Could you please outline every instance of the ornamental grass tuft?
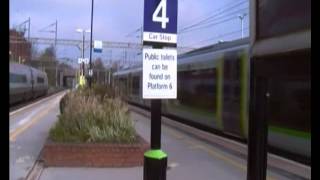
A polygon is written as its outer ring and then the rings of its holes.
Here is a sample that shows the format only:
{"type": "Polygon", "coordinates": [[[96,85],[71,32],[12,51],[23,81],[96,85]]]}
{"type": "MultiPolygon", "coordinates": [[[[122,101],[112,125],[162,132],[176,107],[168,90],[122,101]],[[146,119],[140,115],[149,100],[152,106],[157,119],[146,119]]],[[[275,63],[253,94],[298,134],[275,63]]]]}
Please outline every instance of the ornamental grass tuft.
{"type": "Polygon", "coordinates": [[[65,96],[62,109],[62,113],[58,116],[58,120],[54,126],[50,129],[50,139],[56,142],[93,142],[116,143],[132,143],[136,142],[136,134],[132,120],[129,117],[128,105],[122,101],[119,97],[114,97],[114,95],[109,95],[100,87],[95,90],[85,89],[80,89],[69,93],[65,96]]]}

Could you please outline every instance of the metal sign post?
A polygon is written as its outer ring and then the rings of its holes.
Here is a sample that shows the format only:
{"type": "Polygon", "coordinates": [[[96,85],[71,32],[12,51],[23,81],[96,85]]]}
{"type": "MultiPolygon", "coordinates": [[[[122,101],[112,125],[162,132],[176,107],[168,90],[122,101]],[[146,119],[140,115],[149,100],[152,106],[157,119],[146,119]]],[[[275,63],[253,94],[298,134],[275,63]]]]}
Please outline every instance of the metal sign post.
{"type": "Polygon", "coordinates": [[[250,78],[251,82],[251,88],[250,109],[248,143],[247,176],[247,180],[266,180],[267,163],[267,159],[268,131],[268,124],[266,119],[267,117],[267,108],[266,104],[268,104],[268,98],[269,98],[268,94],[267,79],[260,77],[256,77],[256,70],[257,68],[255,63],[251,63],[251,74],[250,78]]]}
{"type": "Polygon", "coordinates": [[[161,99],[175,99],[177,96],[177,53],[176,49],[163,49],[165,46],[170,47],[176,47],[177,39],[177,0],[144,0],[144,15],[143,38],[143,45],[151,45],[153,48],[143,48],[143,99],[151,99],[151,149],[144,153],[144,180],[166,180],[167,158],[167,154],[161,150],[161,99]]]}

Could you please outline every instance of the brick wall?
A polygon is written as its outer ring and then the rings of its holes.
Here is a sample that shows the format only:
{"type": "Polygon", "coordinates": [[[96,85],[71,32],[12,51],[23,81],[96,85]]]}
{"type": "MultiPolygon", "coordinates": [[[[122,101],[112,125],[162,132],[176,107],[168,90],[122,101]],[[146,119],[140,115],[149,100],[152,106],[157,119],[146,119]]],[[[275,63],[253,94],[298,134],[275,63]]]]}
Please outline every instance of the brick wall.
{"type": "Polygon", "coordinates": [[[10,58],[15,61],[19,61],[19,56],[21,61],[23,60],[26,62],[30,60],[31,58],[31,43],[27,41],[23,34],[13,29],[11,29],[10,32],[10,39],[9,50],[11,53],[10,58]]]}
{"type": "Polygon", "coordinates": [[[141,166],[143,165],[144,157],[143,155],[145,151],[149,149],[149,144],[143,139],[140,136],[138,139],[138,143],[134,144],[111,144],[89,143],[78,144],[74,143],[55,143],[48,140],[42,150],[41,154],[41,158],[44,162],[45,166],[51,166],[74,167],[128,167],[141,166]]]}

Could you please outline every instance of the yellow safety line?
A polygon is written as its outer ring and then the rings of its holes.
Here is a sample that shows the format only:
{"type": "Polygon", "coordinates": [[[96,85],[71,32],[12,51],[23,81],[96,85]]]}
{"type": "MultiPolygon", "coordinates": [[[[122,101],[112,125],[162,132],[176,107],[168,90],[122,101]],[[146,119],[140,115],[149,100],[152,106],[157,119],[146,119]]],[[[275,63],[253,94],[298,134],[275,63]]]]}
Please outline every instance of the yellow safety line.
{"type": "Polygon", "coordinates": [[[30,127],[37,122],[45,115],[50,111],[48,110],[51,110],[54,105],[54,103],[49,103],[52,105],[50,106],[43,111],[38,114],[34,117],[33,117],[31,121],[29,121],[25,124],[17,128],[17,129],[10,133],[10,141],[15,141],[17,136],[19,135],[30,127]]]}
{"type": "MultiPolygon", "coordinates": [[[[208,154],[212,156],[220,159],[244,171],[248,170],[247,169],[246,166],[242,165],[242,164],[235,161],[216,151],[212,150],[212,149],[202,145],[196,143],[190,140],[186,139],[184,139],[184,143],[185,142],[195,147],[203,150],[208,153],[208,154]]],[[[168,128],[167,127],[168,132],[172,135],[179,139],[183,138],[182,137],[182,134],[174,132],[174,131],[168,128]]],[[[273,177],[271,177],[267,175],[267,180],[277,180],[273,177]]]]}
{"type": "Polygon", "coordinates": [[[64,91],[60,92],[58,94],[54,94],[50,96],[40,100],[28,105],[18,109],[14,111],[9,113],[9,116],[11,116],[19,112],[29,108],[33,106],[37,105],[43,102],[48,100],[54,96],[58,96],[60,93],[64,93],[64,91]]]}

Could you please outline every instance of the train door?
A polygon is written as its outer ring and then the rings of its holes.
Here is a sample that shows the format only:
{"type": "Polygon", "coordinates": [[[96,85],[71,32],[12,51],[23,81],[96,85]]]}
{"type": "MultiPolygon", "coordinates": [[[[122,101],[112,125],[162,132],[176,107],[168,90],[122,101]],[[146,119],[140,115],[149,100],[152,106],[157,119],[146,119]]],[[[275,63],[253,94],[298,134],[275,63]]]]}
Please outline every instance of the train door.
{"type": "Polygon", "coordinates": [[[294,154],[295,158],[304,159],[301,157],[297,157],[300,155],[309,158],[311,157],[311,121],[310,94],[311,84],[310,71],[311,63],[310,51],[302,51],[298,52],[292,52],[284,54],[280,54],[264,57],[257,60],[256,70],[258,75],[267,78],[267,92],[264,94],[269,98],[265,103],[266,111],[266,119],[268,123],[268,141],[273,149],[282,149],[286,151],[286,155],[294,154]]]}
{"type": "Polygon", "coordinates": [[[237,51],[233,51],[225,54],[224,60],[223,71],[223,107],[222,112],[223,128],[226,133],[230,133],[238,136],[242,136],[240,120],[240,58],[237,51]]]}

